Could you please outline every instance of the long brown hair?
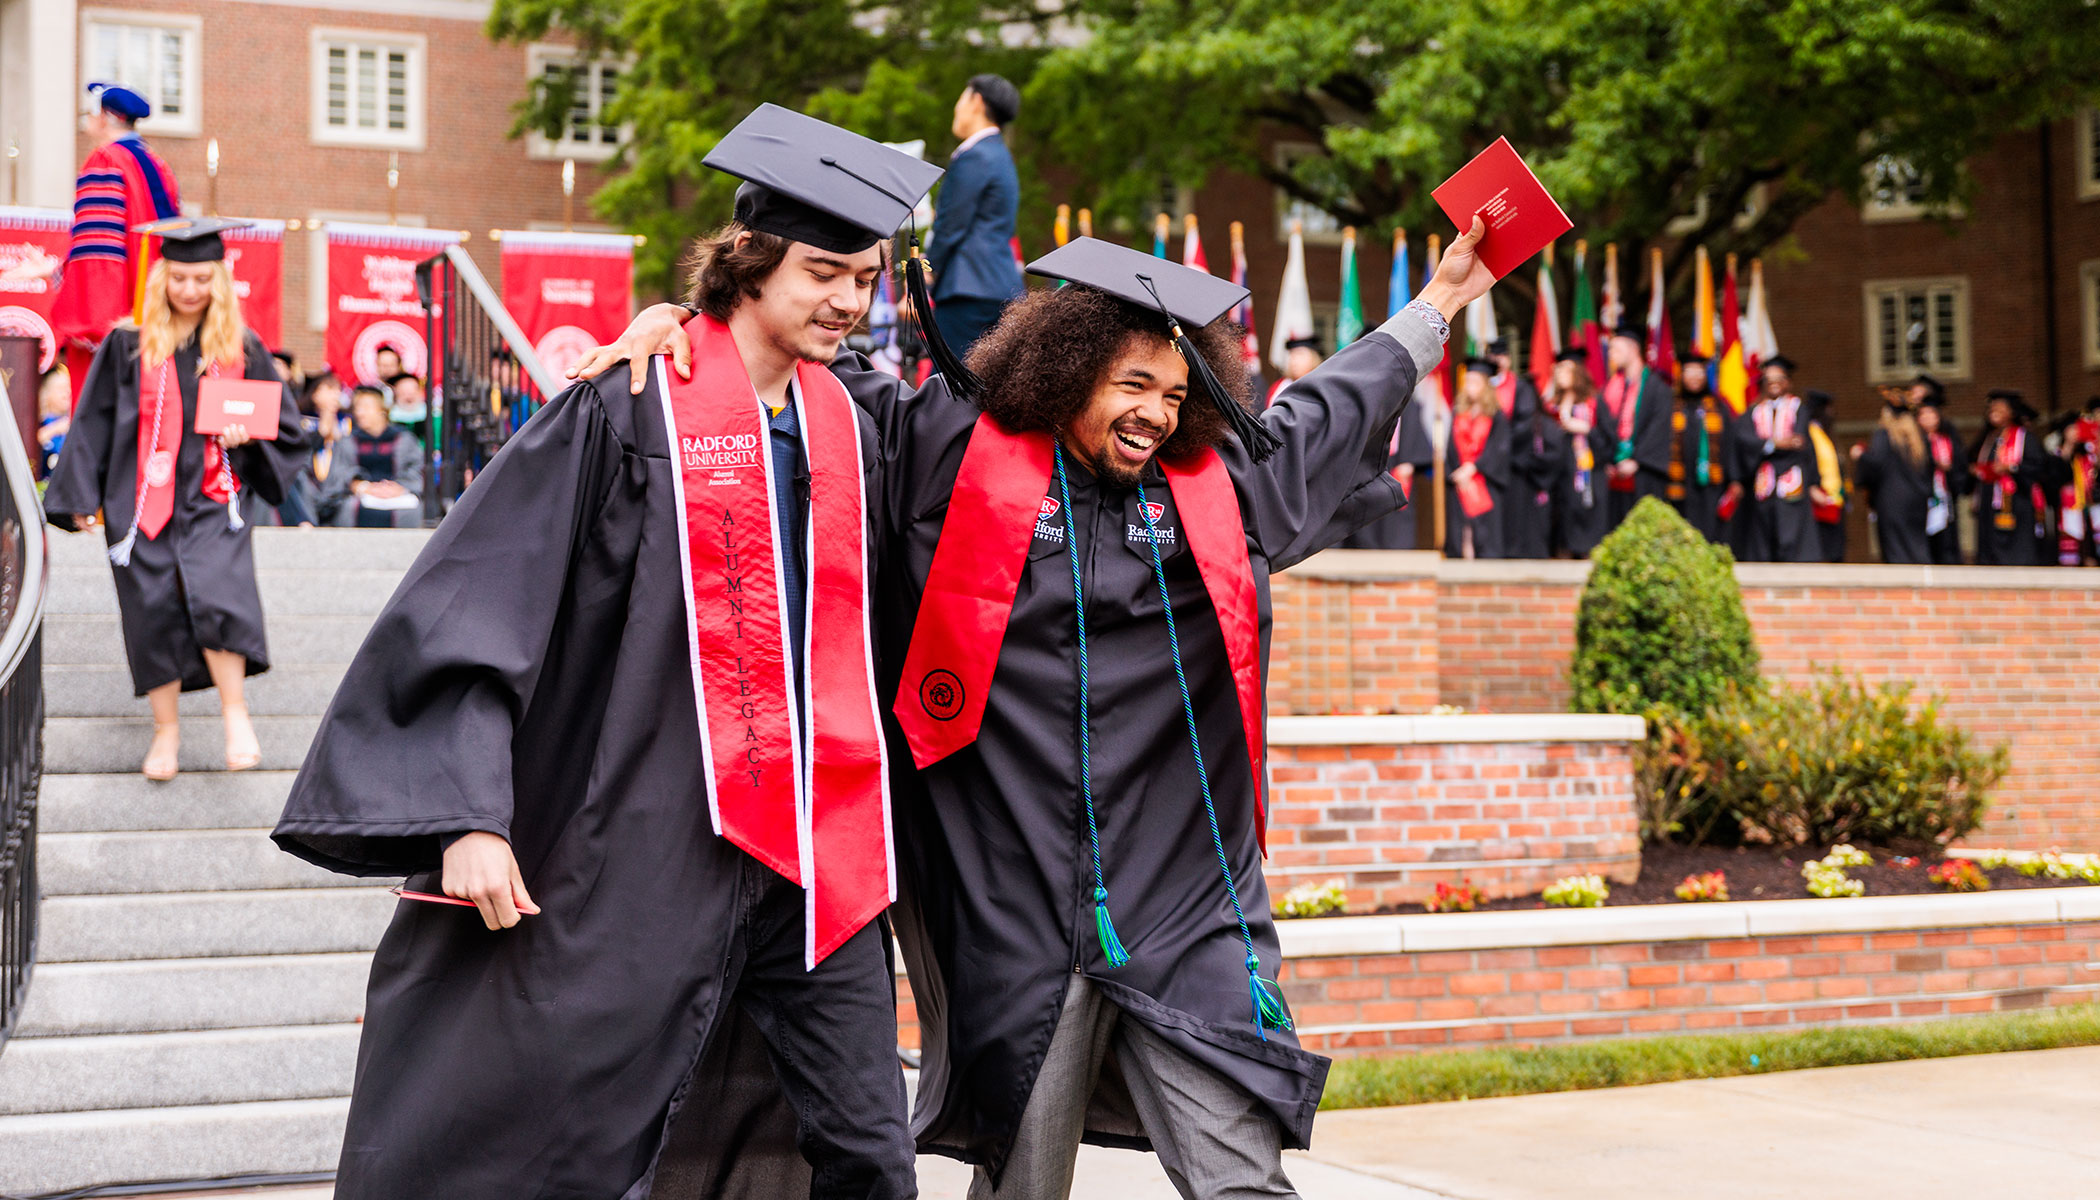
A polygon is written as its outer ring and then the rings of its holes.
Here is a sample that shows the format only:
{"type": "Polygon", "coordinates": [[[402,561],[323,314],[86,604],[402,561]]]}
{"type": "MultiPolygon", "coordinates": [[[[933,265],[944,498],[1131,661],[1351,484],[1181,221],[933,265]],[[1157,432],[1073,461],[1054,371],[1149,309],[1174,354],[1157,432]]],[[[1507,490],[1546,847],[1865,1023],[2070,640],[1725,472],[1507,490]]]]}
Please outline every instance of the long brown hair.
{"type": "Polygon", "coordinates": [[[1914,470],[1922,468],[1928,459],[1924,435],[1913,413],[1907,409],[1897,409],[1884,406],[1879,423],[1894,446],[1914,470]]]}
{"type": "MultiPolygon", "coordinates": [[[[210,299],[197,328],[200,347],[199,368],[200,374],[215,362],[224,369],[243,370],[245,365],[244,324],[230,271],[223,261],[211,263],[210,299]]],[[[166,260],[155,261],[148,275],[139,330],[139,348],[142,373],[154,369],[173,356],[177,348],[174,312],[168,298],[169,269],[166,260]]]]}

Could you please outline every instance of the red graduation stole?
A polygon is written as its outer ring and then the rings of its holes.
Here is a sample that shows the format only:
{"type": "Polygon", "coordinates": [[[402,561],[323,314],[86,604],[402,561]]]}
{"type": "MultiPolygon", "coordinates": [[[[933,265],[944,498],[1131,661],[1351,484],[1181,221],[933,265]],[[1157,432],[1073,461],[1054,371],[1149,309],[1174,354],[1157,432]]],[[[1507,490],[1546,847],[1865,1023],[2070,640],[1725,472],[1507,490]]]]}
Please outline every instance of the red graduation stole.
{"type": "Polygon", "coordinates": [[[796,367],[800,424],[811,470],[805,629],[809,734],[805,739],[792,698],[794,673],[780,563],[768,427],[728,326],[703,314],[685,326],[694,351],[690,380],[675,380],[660,356],[653,365],[674,450],[691,667],[714,831],[806,890],[807,963],[812,967],[881,912],[895,897],[885,754],[876,701],[867,608],[864,481],[857,414],[846,391],[826,367],[804,362],[796,367]]]}
{"type": "MultiPolygon", "coordinates": [[[[893,710],[921,770],[971,744],[978,736],[991,683],[1035,525],[1052,483],[1052,438],[1043,432],[1012,434],[987,415],[979,417],[962,461],[922,597],[893,710]]],[[[1236,493],[1220,456],[1207,449],[1190,461],[1162,463],[1204,585],[1220,622],[1241,714],[1250,770],[1255,784],[1257,825],[1265,843],[1264,748],[1257,599],[1236,493]]]]}

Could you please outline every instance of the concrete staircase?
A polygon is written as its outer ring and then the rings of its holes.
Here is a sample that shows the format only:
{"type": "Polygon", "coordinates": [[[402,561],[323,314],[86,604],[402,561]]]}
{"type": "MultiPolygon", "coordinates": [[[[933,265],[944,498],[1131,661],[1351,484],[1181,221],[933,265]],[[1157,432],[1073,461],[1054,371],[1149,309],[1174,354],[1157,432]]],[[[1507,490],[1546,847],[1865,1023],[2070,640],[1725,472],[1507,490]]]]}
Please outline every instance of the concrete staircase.
{"type": "Polygon", "coordinates": [[[53,534],[53,584],[44,644],[48,715],[38,851],[44,899],[38,963],[15,1037],[0,1050],[0,1194],[25,1195],[118,1182],[333,1170],[349,1094],[370,954],[396,903],[383,887],[319,871],[279,851],[267,837],[326,706],[370,623],[426,539],[422,532],[257,530],[254,544],[274,666],[248,688],[264,759],[260,769],[234,776],[223,771],[223,738],[213,691],[183,698],[182,776],[155,786],[136,773],[152,733],[145,701],[133,698],[101,535],[53,534]]]}

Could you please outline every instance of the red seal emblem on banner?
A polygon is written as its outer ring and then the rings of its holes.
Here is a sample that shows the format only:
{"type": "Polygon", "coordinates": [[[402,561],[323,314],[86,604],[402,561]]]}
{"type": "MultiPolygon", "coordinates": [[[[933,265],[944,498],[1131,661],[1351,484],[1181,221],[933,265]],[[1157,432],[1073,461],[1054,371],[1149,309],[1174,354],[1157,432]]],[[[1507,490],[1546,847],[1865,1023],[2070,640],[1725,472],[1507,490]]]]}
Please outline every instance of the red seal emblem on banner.
{"type": "Polygon", "coordinates": [[[962,710],[964,703],[964,690],[961,680],[953,672],[943,669],[935,669],[925,676],[919,689],[922,706],[929,715],[940,721],[953,720],[962,710]]]}

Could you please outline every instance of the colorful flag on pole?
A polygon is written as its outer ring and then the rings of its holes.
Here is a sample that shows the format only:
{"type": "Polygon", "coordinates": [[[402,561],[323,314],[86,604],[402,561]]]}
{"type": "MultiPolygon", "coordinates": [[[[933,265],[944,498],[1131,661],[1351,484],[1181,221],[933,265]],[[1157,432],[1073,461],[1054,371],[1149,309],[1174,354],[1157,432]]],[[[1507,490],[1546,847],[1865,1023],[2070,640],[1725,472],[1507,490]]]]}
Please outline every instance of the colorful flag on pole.
{"type": "Polygon", "coordinates": [[[1466,336],[1466,351],[1468,356],[1483,356],[1487,354],[1490,346],[1500,338],[1499,330],[1490,295],[1483,295],[1468,303],[1465,314],[1466,336]]]}
{"type": "Polygon", "coordinates": [[[1288,342],[1295,339],[1315,337],[1316,331],[1305,264],[1302,226],[1294,220],[1291,227],[1286,262],[1278,302],[1276,324],[1271,336],[1269,362],[1280,373],[1288,366],[1288,342]]]}
{"type": "Polygon", "coordinates": [[[1592,288],[1586,268],[1586,241],[1579,240],[1576,247],[1574,296],[1571,318],[1574,339],[1586,348],[1588,355],[1588,366],[1593,381],[1603,379],[1603,341],[1592,288]]]}
{"type": "Polygon", "coordinates": [[[1552,372],[1561,344],[1557,302],[1552,273],[1552,248],[1549,244],[1540,263],[1537,288],[1537,301],[1532,331],[1530,368],[1534,383],[1543,396],[1550,388],[1552,372]]]}
{"type": "Polygon", "coordinates": [[[1396,315],[1412,300],[1408,250],[1405,228],[1395,230],[1392,265],[1389,283],[1388,317],[1396,315]]]}
{"type": "Polygon", "coordinates": [[[1647,337],[1646,359],[1650,367],[1674,385],[1676,379],[1676,362],[1674,340],[1666,298],[1666,283],[1662,249],[1651,248],[1650,305],[1647,320],[1647,337]]]}
{"type": "Polygon", "coordinates": [[[1171,223],[1170,216],[1165,212],[1161,212],[1156,216],[1153,253],[1157,258],[1168,258],[1167,246],[1171,223]]]}
{"type": "Polygon", "coordinates": [[[1619,274],[1617,248],[1615,243],[1607,245],[1600,313],[1600,326],[1607,337],[1616,329],[1624,318],[1625,312],[1619,274]]]}
{"type": "Polygon", "coordinates": [[[1070,239],[1071,225],[1071,207],[1067,204],[1058,204],[1053,231],[1053,237],[1056,248],[1067,244],[1070,239]]]}
{"type": "Polygon", "coordinates": [[[1754,379],[1763,363],[1780,353],[1767,307],[1760,259],[1752,259],[1751,264],[1751,279],[1746,320],[1747,328],[1742,331],[1746,370],[1754,379]]]}
{"type": "Polygon", "coordinates": [[[1091,218],[1091,210],[1087,208],[1080,208],[1077,213],[1078,234],[1082,237],[1093,237],[1091,218]]]}
{"type": "Polygon", "coordinates": [[[1710,258],[1704,246],[1696,248],[1694,333],[1691,345],[1693,353],[1701,358],[1712,359],[1718,348],[1716,322],[1714,280],[1710,258]]]}
{"type": "Polygon", "coordinates": [[[1017,234],[1010,239],[1010,248],[1017,266],[1025,272],[1027,261],[1019,238],[1017,234]]]}
{"type": "Polygon", "coordinates": [[[1740,415],[1747,410],[1750,394],[1749,377],[1739,330],[1740,316],[1737,285],[1736,256],[1731,254],[1726,257],[1725,273],[1719,317],[1719,363],[1714,373],[1715,390],[1736,414],[1740,415]]]}
{"type": "Polygon", "coordinates": [[[1207,261],[1200,237],[1197,217],[1192,213],[1184,217],[1184,241],[1182,265],[1201,271],[1207,274],[1211,273],[1207,261]]]}
{"type": "MultiPolygon", "coordinates": [[[[1259,343],[1256,331],[1253,301],[1250,293],[1240,301],[1233,314],[1235,322],[1243,328],[1242,351],[1243,365],[1251,383],[1258,383],[1261,373],[1261,363],[1259,343]]],[[[1246,288],[1247,266],[1244,245],[1244,230],[1241,222],[1235,221],[1230,225],[1232,265],[1232,282],[1242,288],[1246,288]]]]}
{"type": "Polygon", "coordinates": [[[1363,335],[1364,325],[1356,252],[1356,240],[1354,227],[1345,228],[1341,256],[1341,280],[1335,339],[1337,350],[1363,335]]]}

